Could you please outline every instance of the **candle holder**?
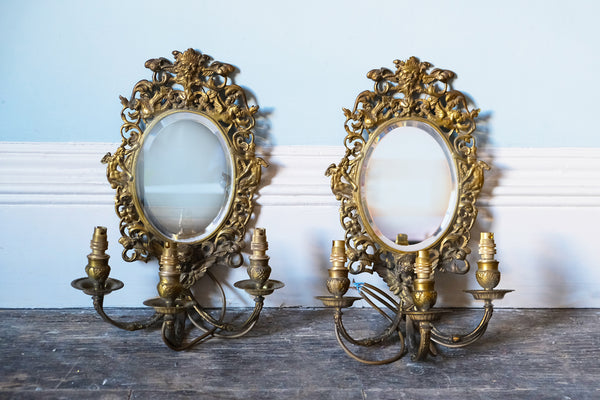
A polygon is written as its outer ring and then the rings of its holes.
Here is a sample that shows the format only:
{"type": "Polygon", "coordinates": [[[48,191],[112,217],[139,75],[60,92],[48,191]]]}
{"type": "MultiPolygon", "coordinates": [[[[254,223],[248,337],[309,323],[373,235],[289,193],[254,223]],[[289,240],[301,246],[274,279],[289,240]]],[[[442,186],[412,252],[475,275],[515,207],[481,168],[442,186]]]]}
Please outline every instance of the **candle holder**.
{"type": "Polygon", "coordinates": [[[493,289],[499,282],[498,261],[493,258],[495,245],[492,233],[486,232],[481,234],[480,253],[476,275],[483,290],[464,290],[478,300],[484,300],[484,313],[476,328],[466,334],[445,334],[436,328],[434,323],[439,320],[442,314],[451,313],[452,310],[434,308],[438,293],[434,290],[435,280],[428,250],[419,251],[414,266],[413,283],[408,299],[404,296],[397,300],[377,287],[367,283],[354,284],[361,297],[350,297],[344,296],[349,287],[348,270],[345,266],[344,241],[338,240],[333,242],[331,259],[333,266],[329,271],[327,286],[332,296],[318,296],[325,306],[335,309],[334,317],[336,338],[345,352],[356,360],[366,364],[379,365],[393,362],[401,358],[405,353],[405,342],[415,343],[418,336],[418,344],[414,345],[412,359],[416,361],[424,360],[430,355],[438,355],[433,343],[452,348],[467,346],[482,337],[486,330],[493,313],[492,301],[501,299],[512,290],[497,290],[493,289]],[[379,335],[363,339],[356,339],[349,335],[342,320],[342,309],[350,306],[358,299],[364,300],[390,322],[387,328],[379,335]],[[350,350],[345,341],[357,346],[369,347],[381,343],[394,335],[398,335],[400,348],[393,357],[381,360],[370,360],[360,357],[350,350]],[[387,308],[391,315],[385,312],[383,308],[387,308]]]}
{"type": "Polygon", "coordinates": [[[472,108],[472,100],[451,85],[455,72],[438,68],[415,57],[405,60],[395,60],[393,69],[383,67],[369,71],[366,77],[372,81],[372,89],[359,91],[352,108],[344,109],[345,152],[340,162],[329,165],[324,174],[330,177],[331,191],[340,202],[339,213],[341,225],[345,231],[344,240],[335,243],[327,288],[333,296],[320,297],[324,305],[334,309],[335,330],[338,341],[349,355],[366,364],[380,364],[395,361],[404,355],[405,341],[415,360],[423,360],[436,352],[434,343],[450,347],[464,346],[480,338],[487,326],[492,314],[492,301],[500,299],[510,291],[495,289],[500,279],[492,233],[482,234],[477,279],[483,290],[466,291],[476,299],[484,301],[484,317],[473,331],[464,335],[446,335],[436,328],[437,322],[447,310],[436,309],[435,277],[442,273],[466,274],[470,268],[468,259],[471,231],[478,213],[476,202],[484,183],[484,172],[491,168],[478,158],[475,133],[479,110],[472,108]],[[363,340],[350,337],[342,322],[342,309],[351,305],[343,280],[349,273],[355,275],[363,273],[376,274],[387,284],[390,294],[368,283],[354,284],[361,298],[387,320],[388,325],[380,334],[363,340]],[[395,336],[399,337],[399,348],[395,355],[383,360],[367,359],[352,352],[345,343],[368,347],[395,336]]]}
{"type": "MultiPolygon", "coordinates": [[[[383,311],[373,304],[369,298],[361,294],[361,297],[356,297],[344,296],[350,286],[350,281],[348,278],[348,270],[345,266],[347,259],[345,252],[345,242],[342,240],[334,240],[333,242],[330,260],[333,266],[328,270],[329,276],[327,283],[328,290],[332,296],[317,296],[317,299],[321,300],[326,307],[330,307],[335,309],[334,319],[335,323],[335,333],[337,341],[346,353],[353,358],[364,363],[376,365],[392,362],[400,358],[405,352],[403,336],[400,334],[401,348],[393,357],[383,360],[372,361],[364,359],[357,355],[346,345],[345,341],[357,346],[371,346],[382,343],[387,340],[398,331],[399,318],[394,319],[391,325],[380,334],[375,336],[357,340],[350,335],[344,326],[342,309],[351,307],[356,300],[365,299],[383,314],[387,316],[383,311]]],[[[367,284],[363,284],[363,293],[373,293],[369,290],[380,291],[375,287],[367,284]]]]}
{"type": "Polygon", "coordinates": [[[123,288],[124,284],[120,281],[109,277],[110,268],[108,264],[109,256],[105,252],[108,248],[107,231],[106,227],[96,226],[94,231],[90,245],[92,252],[87,256],[88,263],[85,269],[88,276],[83,278],[77,279],[71,282],[72,287],[76,289],[81,290],[86,294],[92,296],[94,308],[103,320],[119,328],[130,331],[148,328],[161,320],[163,316],[157,313],[148,319],[143,321],[123,322],[112,319],[105,312],[103,307],[104,297],[114,291],[123,288]]]}
{"type": "Polygon", "coordinates": [[[265,297],[284,286],[282,282],[269,279],[271,268],[268,264],[266,232],[265,228],[256,228],[251,245],[253,251],[247,271],[251,279],[234,283],[236,287],[243,289],[254,297],[255,306],[247,320],[240,324],[225,323],[226,309],[226,298],[222,285],[210,271],[206,271],[206,275],[218,286],[222,299],[222,305],[219,316],[215,317],[199,304],[189,288],[182,284],[182,276],[180,264],[180,255],[177,243],[166,242],[159,260],[159,281],[157,288],[159,296],[144,301],[143,304],[154,309],[155,313],[145,320],[126,322],[118,321],[108,316],[103,308],[104,296],[123,287],[123,282],[109,277],[110,268],[108,264],[109,256],[105,252],[108,247],[106,227],[95,227],[90,246],[92,251],[88,256],[88,265],[84,268],[89,276],[75,280],[71,283],[74,288],[92,296],[94,307],[103,320],[119,328],[130,331],[145,329],[162,322],[161,336],[164,342],[170,349],[178,351],[188,349],[211,338],[238,338],[249,332],[258,320],[263,307],[265,297]],[[203,331],[204,333],[185,343],[186,325],[188,318],[192,325],[203,331]]]}
{"type": "Polygon", "coordinates": [[[249,266],[247,270],[250,279],[236,282],[234,286],[244,290],[252,296],[265,296],[273,293],[273,291],[284,287],[283,283],[279,281],[269,279],[272,268],[268,265],[269,258],[266,254],[268,245],[265,228],[255,228],[252,238],[251,247],[252,254],[249,258],[249,266]]]}
{"type": "Polygon", "coordinates": [[[330,260],[332,267],[328,271],[329,277],[327,281],[327,288],[332,296],[318,296],[317,298],[323,302],[328,307],[335,307],[340,309],[352,306],[355,301],[360,299],[360,297],[345,297],[344,295],[350,287],[350,281],[348,277],[348,271],[345,267],[346,259],[344,241],[340,240],[334,240],[333,242],[330,260]]]}
{"type": "Polygon", "coordinates": [[[265,297],[284,286],[281,282],[269,279],[272,268],[268,265],[266,230],[259,228],[255,229],[251,246],[252,253],[248,270],[250,279],[234,284],[254,297],[254,309],[243,323],[226,322],[227,302],[223,286],[212,272],[214,266],[238,268],[244,264],[243,251],[263,168],[269,166],[265,160],[257,156],[254,138],[255,118],[259,106],[247,104],[248,94],[244,88],[233,82],[233,73],[238,69],[191,48],[184,51],[172,51],[173,61],[164,57],[149,59],[143,64],[151,72],[149,79],[142,79],[134,85],[129,98],[120,95],[121,113],[120,145],[113,154],[107,153],[101,160],[106,166],[107,180],[115,191],[115,210],[119,220],[120,243],[123,247],[122,257],[126,262],[160,260],[158,296],[143,303],[154,309],[155,314],[147,320],[128,323],[115,321],[106,315],[103,306],[104,296],[123,287],[123,283],[109,277],[106,228],[97,227],[92,238],[92,253],[88,256],[87,277],[75,280],[72,286],[92,296],[95,309],[104,320],[120,328],[131,330],[143,329],[162,321],[162,339],[172,350],[183,350],[213,337],[230,338],[242,336],[254,326],[262,310],[265,297]],[[212,311],[199,303],[193,291],[199,281],[210,281],[216,286],[222,302],[220,309],[212,311]],[[186,343],[187,321],[204,333],[186,343]]]}

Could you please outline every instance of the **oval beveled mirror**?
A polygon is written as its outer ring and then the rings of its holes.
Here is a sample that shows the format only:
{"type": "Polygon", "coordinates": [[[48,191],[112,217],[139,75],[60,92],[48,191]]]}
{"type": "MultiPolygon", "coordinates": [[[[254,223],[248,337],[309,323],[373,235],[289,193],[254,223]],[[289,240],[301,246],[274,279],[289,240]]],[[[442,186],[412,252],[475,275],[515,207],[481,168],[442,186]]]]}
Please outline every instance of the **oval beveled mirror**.
{"type": "Polygon", "coordinates": [[[331,189],[340,203],[340,220],[345,230],[345,246],[349,260],[348,267],[351,273],[378,272],[395,291],[400,291],[405,284],[400,277],[413,268],[418,251],[429,251],[433,268],[464,274],[469,268],[468,262],[470,231],[477,215],[476,201],[483,184],[483,172],[488,166],[477,158],[474,133],[478,109],[470,109],[467,97],[449,85],[455,73],[441,69],[430,69],[432,65],[412,57],[405,61],[395,60],[395,70],[384,68],[372,70],[366,76],[373,81],[373,89],[363,91],[357,96],[353,109],[344,109],[346,136],[344,140],[345,154],[339,164],[331,164],[325,174],[331,177],[331,189]]]}
{"type": "Polygon", "coordinates": [[[72,286],[94,296],[95,309],[105,321],[125,330],[144,329],[162,321],[161,338],[170,349],[178,351],[185,350],[212,338],[235,338],[245,335],[256,323],[264,306],[264,298],[285,285],[270,278],[267,235],[264,228],[255,228],[250,245],[251,254],[246,261],[242,253],[248,238],[246,228],[252,217],[255,197],[261,178],[261,170],[268,164],[255,154],[255,117],[259,106],[247,104],[247,91],[230,80],[236,68],[191,48],[183,52],[173,50],[174,62],[163,57],[147,60],[145,66],[152,71],[152,79],[137,81],[129,98],[120,96],[122,107],[121,144],[113,154],[107,153],[101,161],[107,165],[107,179],[115,191],[115,209],[119,219],[120,243],[123,247],[122,257],[126,262],[158,260],[158,296],[145,300],[143,304],[154,309],[155,315],[145,321],[123,322],[112,319],[103,311],[103,295],[123,287],[123,283],[109,277],[106,227],[96,227],[91,244],[92,252],[88,256],[87,277],[73,281],[72,286]],[[224,275],[214,273],[213,268],[237,268],[247,263],[248,279],[233,282],[233,286],[245,291],[254,298],[254,306],[248,318],[227,318],[228,302],[223,282],[224,275]],[[185,337],[193,326],[201,331],[197,337],[186,342],[185,337]],[[216,306],[210,294],[213,289],[220,300],[221,307],[216,306]],[[209,286],[197,285],[202,280],[209,286]]]}
{"type": "Polygon", "coordinates": [[[212,264],[239,267],[243,262],[242,251],[245,241],[246,226],[252,216],[255,195],[261,178],[261,169],[268,164],[255,154],[254,131],[257,106],[248,106],[245,89],[229,81],[235,69],[232,65],[216,61],[194,49],[189,49],[184,52],[174,51],[174,62],[162,57],[148,60],[144,65],[152,71],[152,80],[140,80],[134,87],[129,99],[121,96],[122,110],[121,145],[113,155],[107,154],[102,161],[107,163],[107,178],[116,191],[115,208],[120,220],[121,243],[124,248],[122,256],[125,261],[144,260],[161,257],[165,242],[179,243],[179,254],[184,286],[189,287],[205,273],[204,262],[210,258],[212,264]]]}
{"type": "Polygon", "coordinates": [[[418,119],[391,120],[380,128],[370,137],[364,157],[359,168],[359,184],[361,207],[367,230],[381,241],[384,246],[404,252],[413,252],[429,247],[442,237],[449,227],[457,205],[457,168],[447,140],[433,125],[418,119]]]}
{"type": "Polygon", "coordinates": [[[233,193],[232,188],[235,177],[229,143],[223,131],[207,116],[198,112],[176,110],[157,117],[146,129],[141,148],[135,160],[135,196],[149,224],[167,240],[186,243],[198,242],[214,233],[223,222],[231,206],[233,193]]]}
{"type": "Polygon", "coordinates": [[[352,109],[343,109],[345,120],[344,156],[338,164],[331,164],[324,174],[331,177],[331,190],[340,202],[340,221],[345,233],[344,240],[333,240],[326,286],[330,295],[318,297],[326,307],[334,308],[335,335],[339,344],[350,357],[365,364],[378,365],[394,362],[404,356],[407,347],[413,348],[412,360],[423,360],[430,355],[437,355],[434,344],[455,348],[471,344],[482,336],[492,315],[492,301],[503,298],[510,290],[495,289],[500,279],[493,232],[481,232],[476,278],[483,290],[464,290],[476,299],[485,301],[484,314],[474,329],[465,334],[446,334],[435,324],[448,310],[435,307],[438,295],[434,285],[439,272],[465,274],[470,268],[468,259],[471,231],[477,215],[476,202],[484,181],[484,171],[490,167],[478,159],[474,135],[479,109],[470,109],[470,101],[464,94],[452,87],[453,72],[437,68],[431,69],[432,65],[412,57],[405,61],[394,60],[395,69],[382,68],[369,71],[367,77],[373,81],[373,89],[359,92],[352,109]],[[342,319],[342,309],[352,306],[356,300],[363,300],[387,320],[385,328],[365,338],[358,338],[348,331],[342,319]],[[388,287],[391,295],[377,285],[348,276],[377,273],[388,287]],[[394,352],[379,352],[386,341],[399,344],[394,352]],[[367,347],[377,348],[373,356],[364,356],[367,347]],[[345,295],[352,286],[361,297],[345,295]]]}

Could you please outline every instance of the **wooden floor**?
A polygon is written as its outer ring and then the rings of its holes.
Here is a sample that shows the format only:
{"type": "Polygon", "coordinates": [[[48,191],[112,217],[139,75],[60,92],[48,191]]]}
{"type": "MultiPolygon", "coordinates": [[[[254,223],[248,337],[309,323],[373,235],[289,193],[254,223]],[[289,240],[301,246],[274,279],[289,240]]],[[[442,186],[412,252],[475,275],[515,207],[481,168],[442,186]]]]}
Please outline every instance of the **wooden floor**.
{"type": "MultiPolygon", "coordinates": [[[[158,329],[133,332],[122,331],[105,323],[90,309],[67,309],[63,310],[0,310],[0,399],[328,399],[579,399],[600,399],[600,310],[535,310],[497,309],[487,332],[479,342],[463,349],[441,349],[438,356],[424,362],[412,362],[409,355],[394,363],[382,366],[364,365],[349,358],[337,344],[332,327],[332,311],[324,309],[266,309],[254,330],[241,339],[209,341],[189,351],[174,352],[163,346],[158,329]]],[[[350,327],[357,320],[357,332],[378,323],[371,310],[357,309],[344,313],[350,327]]],[[[148,314],[146,309],[110,309],[110,314],[134,319],[148,314]]],[[[457,312],[458,322],[467,325],[475,323],[479,310],[462,310],[457,312]]]]}

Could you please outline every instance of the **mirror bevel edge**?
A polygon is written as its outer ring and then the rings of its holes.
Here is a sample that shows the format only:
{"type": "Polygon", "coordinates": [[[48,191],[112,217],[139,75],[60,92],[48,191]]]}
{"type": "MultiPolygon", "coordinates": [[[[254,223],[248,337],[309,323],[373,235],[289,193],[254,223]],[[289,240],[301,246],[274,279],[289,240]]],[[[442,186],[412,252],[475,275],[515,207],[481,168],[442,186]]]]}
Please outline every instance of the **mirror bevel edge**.
{"type": "Polygon", "coordinates": [[[392,118],[384,123],[380,124],[370,135],[364,149],[365,156],[372,147],[374,143],[384,130],[388,129],[391,125],[402,122],[413,121],[421,122],[426,124],[432,129],[445,145],[445,149],[439,147],[444,153],[449,152],[452,165],[449,165],[451,173],[455,174],[456,183],[455,194],[452,204],[449,204],[447,209],[453,208],[452,216],[448,224],[433,242],[427,245],[416,248],[418,244],[407,246],[391,246],[379,237],[374,228],[368,222],[367,212],[363,201],[361,181],[361,171],[363,170],[365,162],[370,161],[365,157],[361,157],[357,165],[356,174],[357,188],[353,193],[361,220],[368,234],[381,246],[388,252],[396,252],[408,254],[413,253],[419,250],[427,250],[435,247],[444,237],[451,228],[454,223],[456,218],[461,189],[458,183],[458,165],[457,156],[447,136],[442,132],[440,128],[424,118],[416,117],[404,117],[400,118],[392,118]]]}
{"type": "Polygon", "coordinates": [[[148,135],[157,124],[165,118],[176,113],[193,113],[205,118],[217,128],[218,133],[226,146],[223,150],[230,163],[232,176],[232,186],[227,200],[225,213],[220,222],[210,233],[205,235],[199,239],[191,241],[181,241],[186,245],[194,245],[210,239],[218,233],[228,219],[231,212],[235,194],[235,184],[237,176],[237,172],[235,168],[236,160],[232,148],[231,141],[220,125],[206,113],[200,111],[187,109],[172,109],[164,112],[152,119],[143,131],[142,137],[138,146],[133,154],[132,166],[134,173],[131,180],[129,189],[133,196],[133,201],[136,208],[145,227],[156,237],[160,238],[162,242],[173,241],[177,241],[166,236],[150,221],[146,214],[139,198],[137,187],[137,175],[135,172],[138,165],[138,158],[143,149],[148,135]]]}
{"type": "Polygon", "coordinates": [[[134,200],[134,159],[141,146],[145,130],[152,121],[168,111],[191,111],[205,114],[224,132],[230,147],[235,178],[231,189],[234,193],[228,215],[214,234],[192,245],[178,246],[182,267],[182,283],[189,288],[211,265],[220,264],[237,267],[242,264],[241,250],[244,246],[246,226],[252,215],[255,194],[261,177],[261,169],[268,165],[263,159],[256,156],[253,129],[255,125],[254,115],[258,110],[258,106],[248,106],[244,88],[230,82],[235,66],[215,61],[209,56],[191,48],[183,52],[173,51],[174,62],[162,57],[148,60],[144,65],[152,71],[152,79],[139,81],[134,87],[130,99],[120,96],[122,107],[121,144],[114,154],[107,153],[101,161],[107,165],[107,178],[115,192],[115,210],[120,220],[119,229],[122,236],[119,241],[123,247],[122,258],[129,262],[137,260],[147,261],[162,254],[164,238],[149,228],[148,222],[144,223],[143,211],[134,200]]]}
{"type": "Polygon", "coordinates": [[[362,162],[370,138],[377,129],[394,118],[423,119],[446,135],[457,166],[458,182],[457,207],[449,229],[436,245],[429,249],[433,268],[456,273],[466,273],[469,269],[468,261],[470,232],[477,215],[476,200],[483,184],[483,171],[490,168],[483,161],[477,160],[475,140],[472,134],[476,128],[475,119],[479,113],[479,109],[470,109],[469,99],[462,93],[452,88],[450,84],[455,75],[452,71],[435,68],[431,71],[431,64],[412,57],[405,61],[395,60],[395,71],[384,67],[369,71],[366,76],[373,81],[373,90],[362,91],[357,97],[352,110],[344,108],[346,136],[344,140],[345,153],[341,161],[328,167],[325,174],[331,178],[331,190],[340,202],[340,221],[345,231],[346,254],[348,258],[347,268],[354,274],[365,272],[377,272],[396,295],[402,292],[410,283],[416,253],[404,253],[382,247],[367,231],[359,210],[356,193],[359,187],[358,165],[362,162]]]}

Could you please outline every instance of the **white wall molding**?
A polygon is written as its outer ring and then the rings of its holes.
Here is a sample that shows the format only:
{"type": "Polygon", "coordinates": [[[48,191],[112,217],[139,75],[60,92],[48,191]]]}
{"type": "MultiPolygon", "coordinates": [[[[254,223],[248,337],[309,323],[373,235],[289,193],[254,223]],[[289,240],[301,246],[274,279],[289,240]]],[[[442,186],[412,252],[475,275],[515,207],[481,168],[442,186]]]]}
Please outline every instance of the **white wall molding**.
{"type": "MultiPolygon", "coordinates": [[[[600,207],[600,148],[497,148],[481,154],[481,158],[492,166],[492,170],[486,173],[486,184],[479,202],[480,206],[523,207],[600,207]]],[[[101,205],[111,203],[114,193],[107,183],[105,175],[105,166],[100,163],[101,156],[118,148],[117,143],[20,143],[0,142],[0,205],[25,204],[50,205],[54,204],[89,205],[101,205]]],[[[272,165],[263,172],[266,184],[260,190],[259,203],[265,206],[336,206],[337,202],[331,193],[328,178],[323,175],[328,165],[341,159],[344,149],[340,146],[278,146],[264,152],[263,156],[272,165]]]]}
{"type": "MultiPolygon", "coordinates": [[[[157,269],[155,264],[126,263],[120,259],[117,224],[113,201],[114,193],[106,181],[105,168],[99,161],[105,153],[116,151],[117,143],[18,143],[0,142],[0,268],[4,277],[0,282],[0,307],[79,307],[91,305],[89,298],[71,288],[68,282],[83,275],[93,225],[106,225],[109,229],[112,275],[126,283],[126,287],[107,298],[107,306],[140,306],[142,301],[155,295],[157,269]]],[[[600,307],[600,269],[591,256],[597,249],[597,223],[600,219],[600,148],[496,148],[481,156],[494,167],[486,176],[486,185],[479,203],[481,212],[476,229],[493,230],[496,235],[502,274],[502,287],[517,289],[497,305],[501,307],[600,307]]],[[[339,146],[278,146],[263,152],[271,167],[264,170],[264,183],[258,201],[256,225],[267,227],[273,278],[286,282],[286,288],[267,299],[267,306],[320,306],[313,296],[324,294],[331,240],[343,237],[338,217],[338,203],[330,192],[329,179],[323,175],[328,165],[341,159],[344,149],[339,146]]],[[[467,276],[442,276],[436,284],[442,305],[477,306],[465,298],[460,290],[478,287],[472,274],[467,276]]],[[[248,306],[252,300],[232,291],[229,300],[231,306],[248,306]]],[[[245,271],[241,269],[228,272],[230,282],[245,278],[245,271]]],[[[476,249],[477,241],[473,239],[471,248],[476,249]]]]}
{"type": "Polygon", "coordinates": [[[106,152],[115,150],[118,146],[111,143],[20,143],[0,142],[0,205],[21,205],[25,204],[38,205],[91,205],[110,204],[114,196],[106,180],[105,167],[99,162],[106,152]]]}

